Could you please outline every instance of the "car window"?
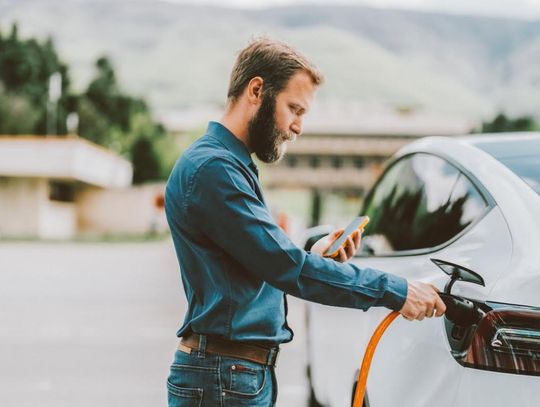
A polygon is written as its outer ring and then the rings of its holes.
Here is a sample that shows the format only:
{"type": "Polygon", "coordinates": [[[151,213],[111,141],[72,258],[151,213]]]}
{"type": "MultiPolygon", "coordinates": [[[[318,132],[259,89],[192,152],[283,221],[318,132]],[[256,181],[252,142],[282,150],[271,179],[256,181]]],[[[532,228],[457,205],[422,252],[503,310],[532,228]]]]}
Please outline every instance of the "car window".
{"type": "Polygon", "coordinates": [[[363,240],[363,249],[371,254],[382,255],[400,251],[427,249],[443,244],[455,236],[482,215],[487,206],[487,202],[468,178],[455,167],[440,157],[419,153],[401,158],[388,169],[368,196],[361,213],[370,216],[371,221],[366,228],[363,240]]]}
{"type": "Polygon", "coordinates": [[[532,134],[527,134],[520,136],[514,134],[510,136],[501,135],[494,138],[484,139],[480,138],[474,141],[473,145],[488,153],[499,161],[521,178],[540,196],[540,137],[532,134]]]}
{"type": "Polygon", "coordinates": [[[530,156],[526,156],[505,158],[501,158],[500,161],[526,182],[536,193],[540,195],[540,155],[532,155],[530,156]]]}
{"type": "Polygon", "coordinates": [[[449,201],[449,210],[460,210],[455,214],[460,225],[460,230],[463,229],[480,217],[488,206],[487,201],[482,196],[478,190],[469,180],[464,174],[460,174],[459,178],[452,190],[449,201]]]}

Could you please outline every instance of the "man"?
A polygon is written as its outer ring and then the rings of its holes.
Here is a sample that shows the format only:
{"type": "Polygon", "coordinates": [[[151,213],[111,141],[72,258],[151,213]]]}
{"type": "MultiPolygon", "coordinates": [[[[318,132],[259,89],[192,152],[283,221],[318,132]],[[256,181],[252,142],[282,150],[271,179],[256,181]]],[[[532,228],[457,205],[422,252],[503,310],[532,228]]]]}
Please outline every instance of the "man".
{"type": "Polygon", "coordinates": [[[264,163],[276,162],[283,156],[287,144],[301,134],[303,117],[310,107],[317,88],[322,82],[322,75],[305,57],[288,45],[264,38],[255,40],[239,53],[231,75],[226,110],[220,122],[210,122],[206,134],[189,147],[175,165],[166,187],[166,212],[179,261],[188,308],[183,325],[177,333],[181,339],[168,379],[169,406],[270,406],[275,403],[277,392],[274,368],[279,344],[292,341],[293,333],[286,321],[287,307],[285,293],[308,300],[330,305],[367,310],[370,306],[382,306],[398,311],[409,320],[442,315],[446,309],[435,287],[368,268],[361,269],[347,262],[360,247],[360,233],[348,238],[346,250],[342,248],[336,261],[321,256],[342,230],[336,231],[316,243],[310,253],[297,248],[274,222],[266,206],[257,175],[257,169],[251,158],[252,152],[264,163]]]}

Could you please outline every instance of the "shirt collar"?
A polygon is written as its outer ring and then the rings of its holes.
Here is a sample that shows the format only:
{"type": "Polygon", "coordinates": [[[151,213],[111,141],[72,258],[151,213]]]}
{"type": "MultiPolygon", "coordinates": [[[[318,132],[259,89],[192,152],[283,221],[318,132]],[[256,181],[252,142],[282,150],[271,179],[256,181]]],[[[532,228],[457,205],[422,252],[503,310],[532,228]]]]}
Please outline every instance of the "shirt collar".
{"type": "Polygon", "coordinates": [[[210,121],[208,126],[207,133],[209,136],[217,140],[236,156],[243,164],[249,167],[256,167],[251,158],[251,156],[247,148],[242,141],[241,141],[229,130],[225,126],[218,122],[210,121]]]}

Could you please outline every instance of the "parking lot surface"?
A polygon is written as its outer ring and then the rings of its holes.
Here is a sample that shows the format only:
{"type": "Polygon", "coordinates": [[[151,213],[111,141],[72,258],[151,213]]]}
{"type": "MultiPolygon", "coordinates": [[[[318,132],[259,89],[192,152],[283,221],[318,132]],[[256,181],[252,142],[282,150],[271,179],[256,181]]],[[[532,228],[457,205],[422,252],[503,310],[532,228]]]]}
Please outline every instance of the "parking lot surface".
{"type": "MultiPolygon", "coordinates": [[[[185,304],[177,263],[171,240],[160,242],[138,243],[0,243],[0,406],[25,407],[166,406],[167,398],[165,383],[177,342],[175,334],[183,319],[185,304]]],[[[289,323],[296,330],[293,343],[284,345],[277,370],[279,385],[278,407],[304,407],[306,403],[304,308],[301,301],[291,298],[289,302],[289,323]]]]}

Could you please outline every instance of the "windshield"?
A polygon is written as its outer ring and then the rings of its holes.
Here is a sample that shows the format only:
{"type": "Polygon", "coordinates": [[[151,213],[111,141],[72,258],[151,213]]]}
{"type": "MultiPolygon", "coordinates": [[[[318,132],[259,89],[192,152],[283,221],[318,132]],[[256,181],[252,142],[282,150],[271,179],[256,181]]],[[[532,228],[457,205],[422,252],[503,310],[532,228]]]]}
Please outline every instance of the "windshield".
{"type": "Polygon", "coordinates": [[[490,154],[506,166],[527,183],[536,193],[540,195],[540,136],[536,133],[528,133],[521,135],[503,135],[486,139],[479,139],[473,143],[477,147],[490,154]]]}
{"type": "Polygon", "coordinates": [[[500,158],[499,160],[525,181],[536,193],[540,195],[540,154],[535,156],[514,157],[504,158],[500,158]]]}

